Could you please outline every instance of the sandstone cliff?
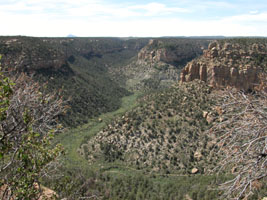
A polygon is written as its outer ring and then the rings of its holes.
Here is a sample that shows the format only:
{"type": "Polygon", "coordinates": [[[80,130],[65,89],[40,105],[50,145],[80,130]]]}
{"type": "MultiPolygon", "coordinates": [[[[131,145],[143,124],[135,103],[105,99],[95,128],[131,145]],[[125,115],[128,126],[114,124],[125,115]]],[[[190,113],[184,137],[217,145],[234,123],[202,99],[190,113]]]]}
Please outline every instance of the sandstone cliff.
{"type": "Polygon", "coordinates": [[[143,60],[149,62],[162,62],[166,63],[171,64],[177,67],[182,65],[196,57],[202,54],[202,50],[206,47],[208,42],[206,40],[182,39],[176,39],[170,40],[172,39],[165,40],[151,39],[148,44],[148,45],[141,49],[139,53],[138,54],[138,60],[143,60]]]}
{"type": "Polygon", "coordinates": [[[168,87],[173,84],[179,80],[179,75],[180,71],[185,65],[189,61],[198,56],[202,54],[203,49],[207,48],[209,41],[205,39],[172,38],[162,38],[158,39],[151,39],[146,46],[145,46],[140,50],[136,59],[126,66],[122,68],[117,69],[120,73],[117,72],[116,74],[123,74],[126,78],[126,85],[128,89],[133,90],[152,89],[156,89],[162,87],[168,87]]]}
{"type": "Polygon", "coordinates": [[[231,86],[246,91],[250,91],[258,87],[266,88],[264,81],[264,78],[266,81],[267,57],[267,39],[236,39],[234,40],[227,40],[217,41],[210,43],[208,49],[204,51],[203,56],[188,63],[181,73],[180,78],[181,82],[187,82],[195,79],[199,79],[206,82],[213,87],[224,87],[231,86]]]}

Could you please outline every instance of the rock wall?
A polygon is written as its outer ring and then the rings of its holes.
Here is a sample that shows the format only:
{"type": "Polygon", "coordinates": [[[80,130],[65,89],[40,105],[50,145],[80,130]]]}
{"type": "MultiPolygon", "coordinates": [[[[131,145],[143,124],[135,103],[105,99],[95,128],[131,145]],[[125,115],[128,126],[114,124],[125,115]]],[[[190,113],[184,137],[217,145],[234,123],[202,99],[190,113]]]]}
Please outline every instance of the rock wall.
{"type": "Polygon", "coordinates": [[[159,38],[157,39],[150,39],[147,45],[145,46],[139,51],[137,59],[128,65],[123,67],[124,68],[119,69],[125,76],[127,80],[126,83],[128,89],[135,91],[135,90],[152,89],[157,89],[161,87],[168,87],[173,84],[179,81],[179,76],[181,69],[185,66],[187,62],[198,56],[202,54],[203,49],[207,48],[209,41],[202,39],[174,38],[159,38]]]}
{"type": "Polygon", "coordinates": [[[158,40],[154,40],[152,38],[149,42],[149,44],[142,49],[140,51],[138,54],[138,60],[143,60],[153,62],[158,62],[162,61],[163,62],[170,63],[183,58],[178,58],[173,51],[168,50],[165,48],[157,48],[159,47],[157,46],[163,45],[163,42],[158,40]],[[158,47],[156,48],[152,48],[154,47],[158,47]]]}
{"type": "Polygon", "coordinates": [[[180,78],[181,82],[186,82],[191,81],[195,79],[199,79],[206,82],[210,85],[214,87],[225,87],[230,86],[235,87],[242,90],[249,91],[254,89],[260,85],[265,84],[262,82],[265,76],[266,79],[266,71],[264,72],[267,68],[267,47],[266,43],[252,43],[248,45],[242,45],[237,42],[233,43],[218,41],[210,43],[208,49],[203,51],[203,56],[188,63],[185,68],[181,71],[180,78]]]}
{"type": "Polygon", "coordinates": [[[172,39],[174,40],[168,39],[160,39],[162,40],[156,39],[151,39],[148,44],[143,48],[142,48],[138,54],[138,60],[142,60],[153,63],[162,62],[166,63],[171,64],[177,67],[183,65],[184,65],[189,61],[198,56],[202,54],[202,50],[206,47],[207,47],[208,41],[206,40],[181,39],[172,39]]]}

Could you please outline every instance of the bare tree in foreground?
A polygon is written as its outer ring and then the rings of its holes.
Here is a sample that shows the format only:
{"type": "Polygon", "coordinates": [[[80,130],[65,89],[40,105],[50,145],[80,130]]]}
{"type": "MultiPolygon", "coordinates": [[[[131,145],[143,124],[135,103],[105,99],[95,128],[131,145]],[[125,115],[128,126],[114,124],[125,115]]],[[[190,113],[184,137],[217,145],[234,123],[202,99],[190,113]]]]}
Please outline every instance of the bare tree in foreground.
{"type": "Polygon", "coordinates": [[[59,114],[63,112],[62,99],[56,95],[48,95],[44,94],[40,91],[41,87],[25,74],[21,74],[17,79],[11,81],[1,73],[0,76],[1,107],[0,136],[0,199],[12,199],[15,197],[18,199],[38,199],[40,193],[38,184],[48,165],[58,157],[62,151],[61,146],[51,147],[50,142],[54,134],[62,128],[58,123],[57,118],[59,114]],[[7,89],[8,93],[5,92],[7,89]]]}
{"type": "Polygon", "coordinates": [[[267,172],[267,97],[266,92],[263,91],[252,94],[247,94],[233,90],[226,92],[222,95],[223,99],[220,106],[221,122],[215,125],[211,130],[211,132],[216,134],[219,150],[223,157],[219,164],[220,169],[232,169],[232,172],[235,176],[235,178],[222,184],[221,187],[225,192],[225,197],[228,199],[232,198],[235,199],[244,199],[253,194],[253,190],[262,186],[262,181],[266,180],[267,172]]]}

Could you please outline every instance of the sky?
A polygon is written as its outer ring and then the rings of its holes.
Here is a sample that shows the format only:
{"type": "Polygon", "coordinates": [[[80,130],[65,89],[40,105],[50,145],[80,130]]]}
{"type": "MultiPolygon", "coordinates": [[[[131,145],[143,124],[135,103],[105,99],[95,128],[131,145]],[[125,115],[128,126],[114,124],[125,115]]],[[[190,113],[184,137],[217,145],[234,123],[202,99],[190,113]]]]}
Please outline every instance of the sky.
{"type": "Polygon", "coordinates": [[[43,37],[64,37],[70,34],[82,37],[92,37],[96,36],[101,37],[109,36],[116,37],[149,37],[172,36],[267,36],[267,4],[266,0],[220,0],[216,1],[208,0],[163,0],[159,1],[155,0],[85,0],[0,0],[0,35],[19,35],[43,37]]]}

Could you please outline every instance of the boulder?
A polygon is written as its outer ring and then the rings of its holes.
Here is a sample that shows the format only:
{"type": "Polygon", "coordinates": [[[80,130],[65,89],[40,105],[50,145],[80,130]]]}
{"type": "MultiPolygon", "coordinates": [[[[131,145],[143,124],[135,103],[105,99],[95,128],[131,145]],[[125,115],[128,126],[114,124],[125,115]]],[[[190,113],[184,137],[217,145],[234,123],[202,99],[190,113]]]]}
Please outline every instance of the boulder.
{"type": "Polygon", "coordinates": [[[194,154],[194,158],[195,158],[199,160],[203,157],[202,156],[201,152],[196,151],[194,154]]]}
{"type": "Polygon", "coordinates": [[[209,113],[206,118],[206,121],[209,123],[207,124],[211,124],[214,120],[214,118],[211,113],[209,113]]]}
{"type": "Polygon", "coordinates": [[[192,174],[195,174],[199,172],[200,171],[196,168],[193,168],[191,171],[192,174]]]}
{"type": "Polygon", "coordinates": [[[203,111],[203,118],[206,118],[208,114],[208,112],[207,111],[203,111]]]}
{"type": "Polygon", "coordinates": [[[231,170],[232,174],[235,174],[237,171],[237,167],[233,167],[231,170]]]}
{"type": "Polygon", "coordinates": [[[215,47],[219,46],[218,42],[216,41],[212,42],[211,42],[208,47],[209,50],[213,49],[215,47]]]}

